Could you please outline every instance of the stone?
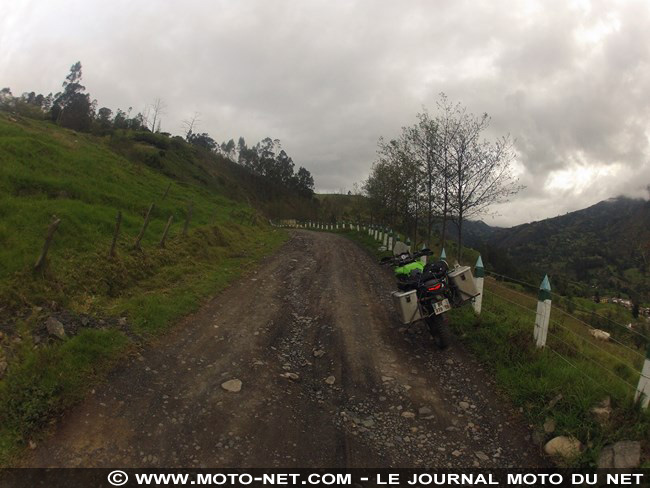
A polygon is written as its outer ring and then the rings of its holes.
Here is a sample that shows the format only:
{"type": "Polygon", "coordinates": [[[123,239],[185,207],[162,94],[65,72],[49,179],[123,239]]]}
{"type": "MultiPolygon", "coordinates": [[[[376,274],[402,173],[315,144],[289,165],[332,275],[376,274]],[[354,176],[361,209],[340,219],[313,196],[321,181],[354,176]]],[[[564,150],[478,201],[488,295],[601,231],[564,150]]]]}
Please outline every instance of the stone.
{"type": "Polygon", "coordinates": [[[620,441],[612,445],[609,445],[603,448],[598,459],[598,468],[606,468],[627,469],[639,467],[641,455],[641,443],[637,441],[620,441]]]}
{"type": "Polygon", "coordinates": [[[462,401],[460,403],[459,401],[459,406],[464,409],[466,409],[470,408],[470,404],[468,402],[462,401]]]}
{"type": "Polygon", "coordinates": [[[120,317],[118,320],[118,325],[123,327],[127,325],[127,318],[125,317],[120,317]]]}
{"type": "Polygon", "coordinates": [[[548,455],[561,457],[566,459],[575,457],[579,455],[583,447],[581,442],[577,439],[573,437],[563,436],[559,436],[552,439],[544,445],[544,450],[548,455]]]}
{"type": "Polygon", "coordinates": [[[601,425],[607,423],[609,420],[612,412],[611,403],[611,398],[607,395],[600,403],[591,409],[592,413],[596,419],[601,425]]]}
{"type": "Polygon", "coordinates": [[[325,353],[325,351],[321,349],[318,349],[313,351],[313,356],[317,358],[318,358],[322,357],[325,353]]]}
{"type": "Polygon", "coordinates": [[[458,457],[462,455],[462,452],[458,450],[454,450],[453,452],[452,450],[452,454],[454,457],[458,457]]]}
{"type": "Polygon", "coordinates": [[[481,461],[487,461],[491,458],[484,453],[480,451],[476,451],[475,454],[476,457],[481,461]]]}
{"type": "Polygon", "coordinates": [[[547,418],[543,424],[543,428],[545,433],[549,434],[554,432],[556,428],[556,424],[555,420],[551,418],[547,418]]]}
{"type": "Polygon", "coordinates": [[[382,376],[381,378],[382,382],[389,382],[394,380],[394,378],[389,376],[382,376]]]}
{"type": "Polygon", "coordinates": [[[610,407],[593,407],[591,411],[598,423],[602,425],[609,421],[612,410],[610,407]]]}
{"type": "Polygon", "coordinates": [[[46,327],[49,335],[54,336],[60,339],[65,338],[65,332],[63,324],[59,321],[53,317],[49,317],[46,322],[46,327]]]}
{"type": "Polygon", "coordinates": [[[592,329],[588,332],[595,338],[599,340],[606,341],[610,340],[610,333],[607,332],[599,329],[592,329]]]}
{"type": "Polygon", "coordinates": [[[231,379],[221,384],[221,386],[224,390],[235,393],[240,391],[242,387],[242,381],[238,379],[231,379]]]}
{"type": "Polygon", "coordinates": [[[415,418],[416,416],[417,415],[413,412],[407,411],[403,411],[405,412],[402,412],[401,416],[405,418],[415,418]]]}
{"type": "Polygon", "coordinates": [[[418,410],[418,414],[422,416],[423,415],[428,415],[432,414],[432,410],[428,407],[420,407],[418,410]]]}
{"type": "Polygon", "coordinates": [[[292,381],[298,381],[300,378],[298,374],[292,372],[288,372],[280,375],[281,377],[286,378],[292,381]]]}
{"type": "Polygon", "coordinates": [[[563,398],[562,394],[559,394],[553,398],[549,403],[547,407],[552,408],[563,398]]]}
{"type": "Polygon", "coordinates": [[[329,385],[333,385],[334,384],[336,379],[335,378],[334,376],[330,375],[325,379],[325,383],[329,385]]]}

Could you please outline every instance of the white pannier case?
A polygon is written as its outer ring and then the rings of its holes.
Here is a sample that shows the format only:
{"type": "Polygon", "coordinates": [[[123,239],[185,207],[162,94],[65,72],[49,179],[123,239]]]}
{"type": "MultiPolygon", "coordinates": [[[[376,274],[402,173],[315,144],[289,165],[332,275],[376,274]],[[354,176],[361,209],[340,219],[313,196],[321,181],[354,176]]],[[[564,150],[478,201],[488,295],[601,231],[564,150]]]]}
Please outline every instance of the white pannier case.
{"type": "Polygon", "coordinates": [[[464,302],[470,300],[479,294],[476,288],[474,279],[471,270],[470,266],[459,266],[448,274],[450,281],[457,287],[460,296],[464,302]]]}
{"type": "Polygon", "coordinates": [[[411,291],[401,292],[396,291],[392,293],[396,308],[400,315],[400,319],[403,324],[407,324],[421,319],[422,317],[420,311],[416,290],[409,290],[411,291]]]}

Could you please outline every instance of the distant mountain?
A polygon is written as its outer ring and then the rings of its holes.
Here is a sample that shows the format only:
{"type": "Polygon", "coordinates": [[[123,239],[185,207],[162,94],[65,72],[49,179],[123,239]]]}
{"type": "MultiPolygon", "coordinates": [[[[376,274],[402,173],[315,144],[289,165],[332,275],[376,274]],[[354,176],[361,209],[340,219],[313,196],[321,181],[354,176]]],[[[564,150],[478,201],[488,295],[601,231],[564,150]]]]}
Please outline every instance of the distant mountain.
{"type": "Polygon", "coordinates": [[[556,275],[565,287],[599,289],[600,293],[623,293],[650,302],[650,201],[620,197],[600,202],[590,207],[560,216],[509,228],[491,227],[482,222],[472,222],[465,226],[468,234],[462,237],[468,245],[486,251],[487,255],[500,256],[511,266],[556,275]]]}

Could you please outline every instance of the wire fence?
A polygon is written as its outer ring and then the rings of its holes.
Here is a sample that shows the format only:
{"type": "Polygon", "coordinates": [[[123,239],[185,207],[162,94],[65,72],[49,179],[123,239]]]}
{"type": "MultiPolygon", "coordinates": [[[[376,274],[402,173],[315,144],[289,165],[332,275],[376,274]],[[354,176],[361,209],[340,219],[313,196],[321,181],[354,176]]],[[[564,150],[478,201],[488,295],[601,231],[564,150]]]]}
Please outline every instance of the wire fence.
{"type": "MultiPolygon", "coordinates": [[[[630,328],[626,325],[614,320],[610,317],[605,316],[598,313],[593,310],[588,310],[580,307],[573,303],[572,306],[577,310],[605,320],[624,329],[629,332],[638,336],[650,342],[650,336],[644,334],[636,330],[630,328]]],[[[528,287],[532,290],[537,291],[540,287],[529,283],[513,278],[487,270],[485,270],[485,273],[528,287]]],[[[565,303],[569,301],[569,298],[552,291],[550,291],[551,295],[562,299],[565,303]]],[[[560,309],[562,312],[586,323],[574,315],[573,315],[560,309]]],[[[591,327],[591,325],[587,324],[591,327]]]]}
{"type": "MultiPolygon", "coordinates": [[[[642,369],[637,363],[643,364],[646,356],[611,335],[608,338],[622,351],[624,350],[627,356],[619,354],[598,343],[598,339],[582,333],[582,330],[593,331],[597,329],[580,318],[558,307],[554,307],[553,311],[558,311],[580,328],[572,327],[555,319],[548,320],[552,328],[547,332],[549,340],[544,345],[547,350],[595,384],[606,390],[601,377],[597,378],[586,371],[594,371],[580,365],[588,363],[633,393],[639,389],[624,376],[625,371],[633,371],[642,378],[650,379],[644,375],[642,369]],[[602,359],[607,358],[609,364],[602,359]]],[[[486,296],[490,296],[508,303],[527,313],[534,314],[537,320],[541,315],[537,308],[533,308],[533,303],[537,302],[536,297],[502,285],[496,280],[489,280],[483,290],[486,296]]],[[[502,275],[487,271],[485,272],[533,288],[531,284],[502,275]]],[[[644,334],[638,334],[645,338],[644,334]]]]}

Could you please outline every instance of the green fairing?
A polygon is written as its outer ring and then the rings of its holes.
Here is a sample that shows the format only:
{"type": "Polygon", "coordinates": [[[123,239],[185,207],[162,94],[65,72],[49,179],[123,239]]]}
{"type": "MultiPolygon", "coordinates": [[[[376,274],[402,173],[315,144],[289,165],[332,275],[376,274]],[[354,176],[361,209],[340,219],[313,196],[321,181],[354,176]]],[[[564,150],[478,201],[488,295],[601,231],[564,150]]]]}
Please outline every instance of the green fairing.
{"type": "Polygon", "coordinates": [[[418,270],[423,271],[424,267],[424,264],[420,261],[416,261],[400,267],[394,269],[396,275],[403,274],[408,275],[411,271],[415,269],[420,269],[418,270]]]}

